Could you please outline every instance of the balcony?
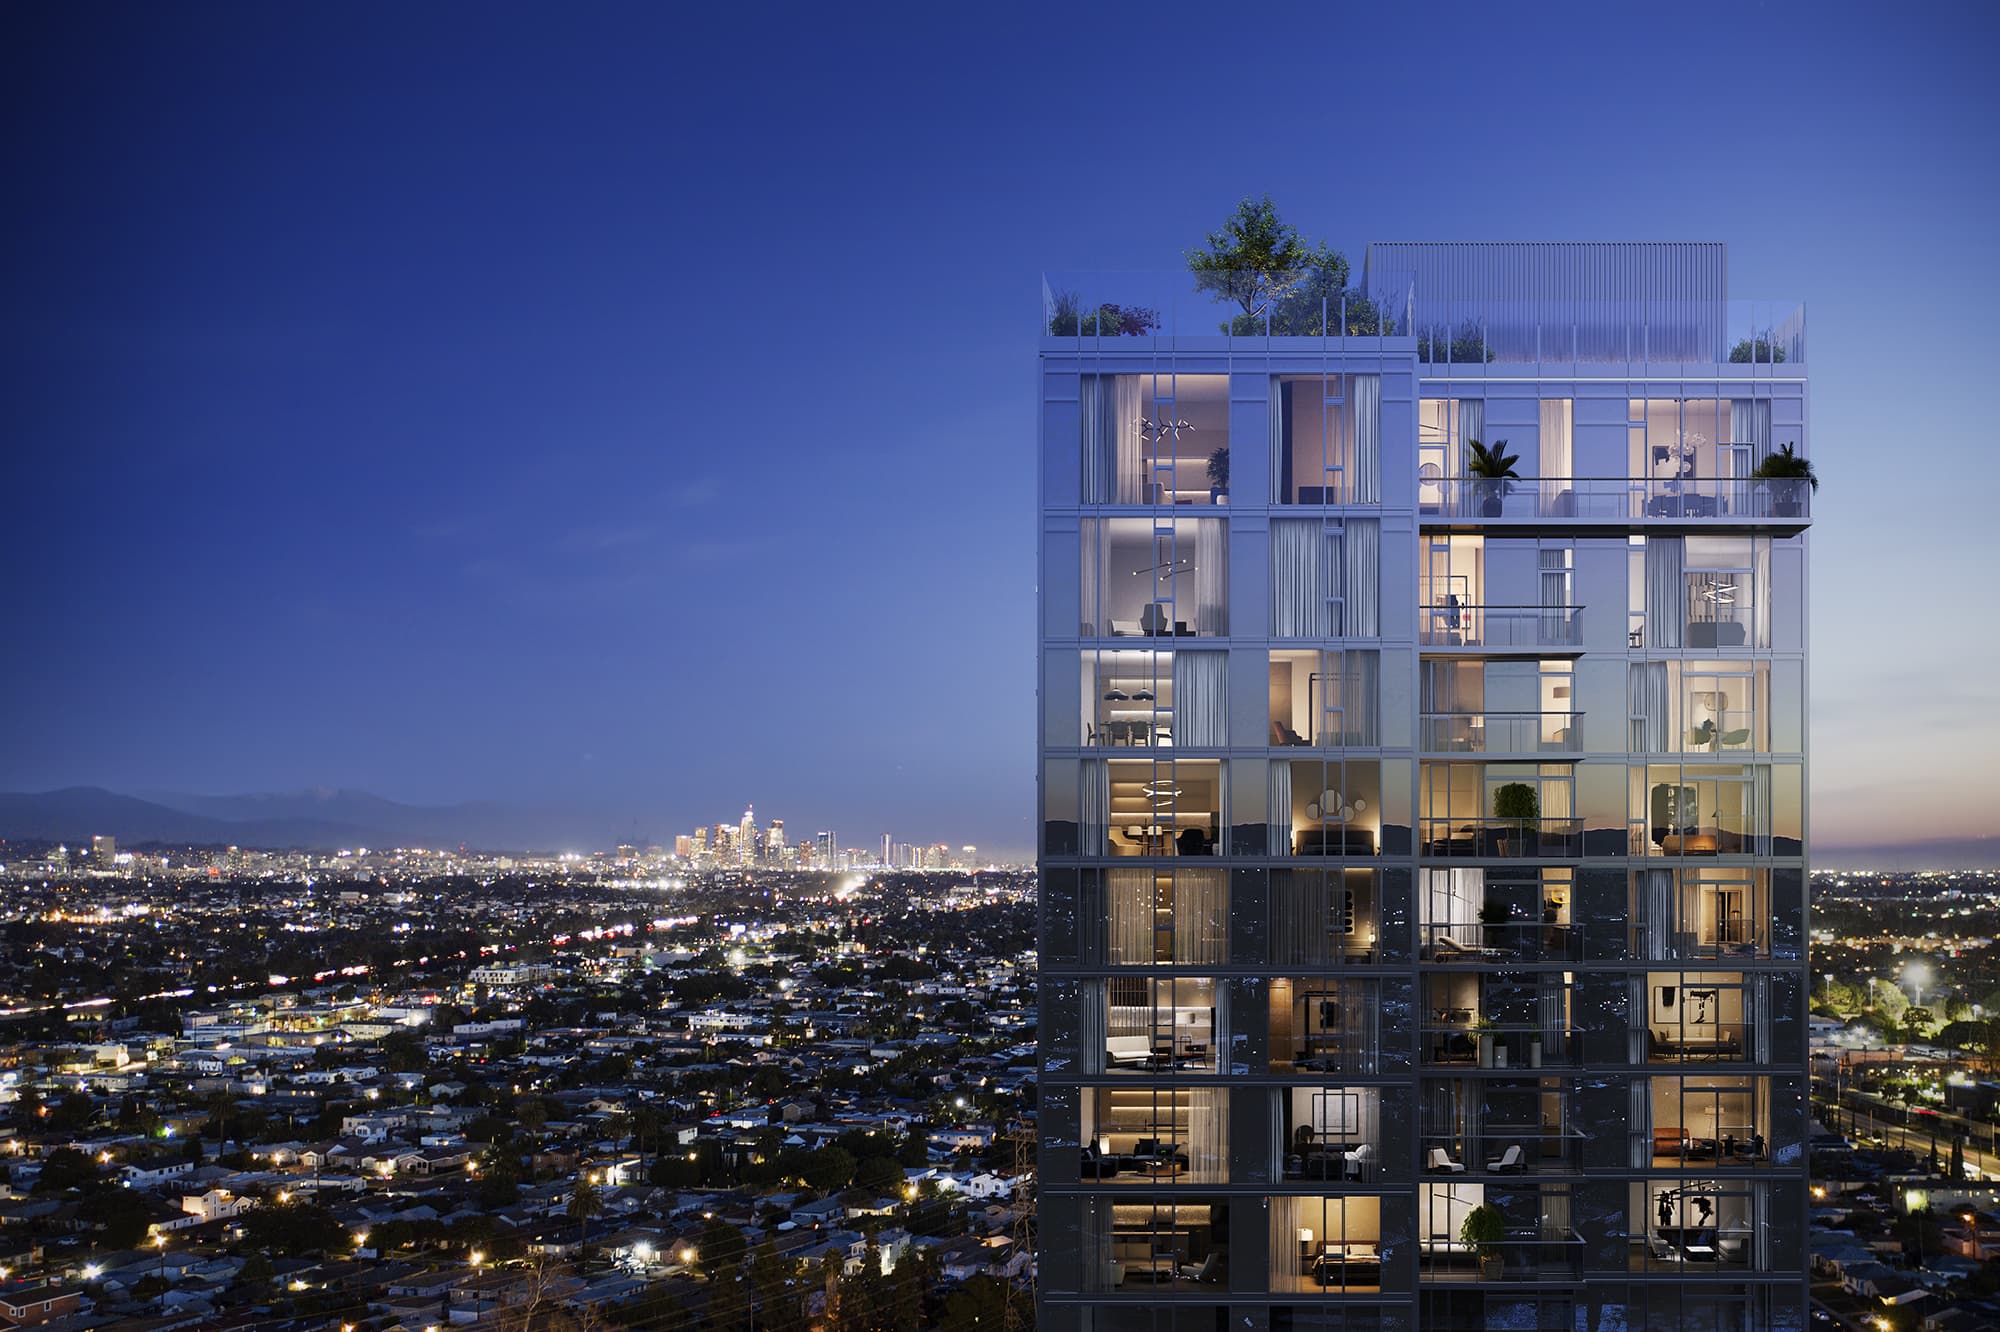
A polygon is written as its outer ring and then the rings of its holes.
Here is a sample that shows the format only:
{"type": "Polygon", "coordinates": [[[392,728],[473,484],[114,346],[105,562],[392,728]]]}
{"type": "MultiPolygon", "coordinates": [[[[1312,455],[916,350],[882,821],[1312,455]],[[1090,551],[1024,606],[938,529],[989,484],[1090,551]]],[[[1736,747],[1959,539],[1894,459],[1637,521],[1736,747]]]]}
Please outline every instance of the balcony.
{"type": "Polygon", "coordinates": [[[1581,751],[1581,711],[1548,712],[1446,712],[1421,714],[1419,748],[1427,757],[1460,754],[1573,754],[1581,751]]]}
{"type": "Polygon", "coordinates": [[[1420,955],[1424,960],[1438,964],[1497,964],[1521,962],[1571,962],[1581,960],[1581,935],[1566,923],[1510,922],[1499,924],[1436,924],[1420,926],[1420,955]]]}
{"type": "Polygon", "coordinates": [[[1563,653],[1581,651],[1583,607],[1493,606],[1449,602],[1420,606],[1420,644],[1427,649],[1452,650],[1531,651],[1563,653]]]}
{"type": "Polygon", "coordinates": [[[1503,481],[1474,477],[1420,478],[1418,510],[1423,521],[1444,520],[1506,526],[1549,524],[1631,527],[1695,525],[1705,530],[1752,529],[1777,535],[1793,535],[1810,525],[1811,484],[1802,479],[1654,477],[1590,478],[1545,477],[1503,481]]]}
{"type": "Polygon", "coordinates": [[[1494,859],[1547,858],[1571,858],[1583,854],[1583,821],[1576,817],[1529,819],[1483,817],[1475,818],[1426,818],[1419,821],[1422,854],[1429,858],[1494,859]]]}
{"type": "Polygon", "coordinates": [[[1516,1070],[1574,1066],[1578,1058],[1578,1034],[1560,1019],[1547,1023],[1531,1021],[1497,1023],[1475,1019],[1469,1009],[1432,1011],[1422,1024],[1424,1066],[1469,1066],[1483,1069],[1516,1070]]]}
{"type": "Polygon", "coordinates": [[[1509,1226],[1504,1239],[1476,1247],[1457,1239],[1441,1237],[1420,1243],[1420,1279],[1425,1282],[1568,1282],[1581,1276],[1585,1243],[1574,1231],[1563,1227],[1509,1226]]]}

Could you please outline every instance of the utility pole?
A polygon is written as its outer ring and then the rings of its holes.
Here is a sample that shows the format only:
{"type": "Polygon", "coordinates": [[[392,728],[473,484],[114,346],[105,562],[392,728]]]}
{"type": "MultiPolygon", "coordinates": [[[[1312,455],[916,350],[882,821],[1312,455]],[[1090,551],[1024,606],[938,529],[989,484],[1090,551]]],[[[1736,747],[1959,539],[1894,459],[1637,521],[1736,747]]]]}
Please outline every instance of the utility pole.
{"type": "Polygon", "coordinates": [[[1005,1284],[1002,1332],[1013,1332],[1034,1324],[1036,1275],[1034,1252],[1037,1204],[1035,1164],[1037,1134],[1033,1121],[1017,1118],[1008,1124],[1002,1138],[1013,1144],[1016,1217],[1012,1230],[1013,1253],[1027,1255],[1025,1291],[1017,1289],[1017,1283],[1011,1277],[1005,1284]],[[1023,1299],[1027,1303],[1024,1310],[1019,1304],[1023,1299]]]}

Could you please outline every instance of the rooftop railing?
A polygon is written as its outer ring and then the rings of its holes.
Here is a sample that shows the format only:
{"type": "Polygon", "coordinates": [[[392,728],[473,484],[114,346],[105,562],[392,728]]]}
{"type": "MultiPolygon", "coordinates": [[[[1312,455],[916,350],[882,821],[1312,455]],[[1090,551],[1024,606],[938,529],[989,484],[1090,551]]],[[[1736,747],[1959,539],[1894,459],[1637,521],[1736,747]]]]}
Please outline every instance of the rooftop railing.
{"type": "Polygon", "coordinates": [[[1786,301],[1642,300],[1433,301],[1408,273],[1369,273],[1360,286],[1339,270],[1194,274],[1186,270],[1050,272],[1044,276],[1041,327],[1044,336],[1117,347],[1141,339],[1400,339],[1430,369],[1468,370],[1492,364],[1697,364],[1743,366],[1746,374],[1803,364],[1806,355],[1804,306],[1786,301]]]}

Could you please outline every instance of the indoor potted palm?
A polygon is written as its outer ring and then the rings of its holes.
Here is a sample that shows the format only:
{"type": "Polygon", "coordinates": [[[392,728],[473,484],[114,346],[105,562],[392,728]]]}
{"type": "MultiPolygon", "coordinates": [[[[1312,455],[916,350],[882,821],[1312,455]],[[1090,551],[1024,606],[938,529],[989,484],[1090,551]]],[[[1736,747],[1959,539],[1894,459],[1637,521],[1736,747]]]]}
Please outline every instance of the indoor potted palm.
{"type": "Polygon", "coordinates": [[[1207,459],[1206,469],[1209,482],[1211,503],[1223,503],[1229,494],[1230,462],[1229,449],[1225,446],[1214,450],[1207,459]]]}
{"type": "Polygon", "coordinates": [[[1787,483],[1772,487],[1774,515],[1785,517],[1796,517],[1801,511],[1801,495],[1798,482],[1803,481],[1815,492],[1819,483],[1810,459],[1797,455],[1793,444],[1788,443],[1761,460],[1752,474],[1757,479],[1787,483]]]}
{"type": "Polygon", "coordinates": [[[1458,1238],[1460,1242],[1472,1247],[1478,1258],[1481,1279],[1497,1280],[1503,1275],[1503,1261],[1498,1247],[1505,1237],[1504,1217],[1496,1205],[1483,1203],[1467,1213],[1462,1222],[1458,1238]]]}
{"type": "Polygon", "coordinates": [[[1504,496],[1513,490],[1512,481],[1519,479],[1516,467],[1518,457],[1507,452],[1507,440],[1498,440],[1489,448],[1476,438],[1468,441],[1468,471],[1477,481],[1476,489],[1481,499],[1481,512],[1484,517],[1499,517],[1502,511],[1504,496]]]}

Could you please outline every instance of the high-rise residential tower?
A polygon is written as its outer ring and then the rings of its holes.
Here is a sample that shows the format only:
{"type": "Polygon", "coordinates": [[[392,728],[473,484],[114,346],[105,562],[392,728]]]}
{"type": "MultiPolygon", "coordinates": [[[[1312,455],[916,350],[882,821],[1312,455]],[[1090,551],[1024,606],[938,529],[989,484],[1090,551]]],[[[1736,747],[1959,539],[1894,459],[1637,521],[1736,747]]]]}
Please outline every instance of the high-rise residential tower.
{"type": "Polygon", "coordinates": [[[1040,349],[1040,762],[1042,844],[1039,1316],[1056,1329],[1802,1328],[1806,1308],[1806,482],[1781,474],[1808,451],[1804,321],[1798,306],[1730,301],[1724,247],[1711,244],[1393,244],[1372,246],[1354,290],[1318,274],[1249,274],[1198,293],[1188,274],[1049,278],[1040,349]]]}

